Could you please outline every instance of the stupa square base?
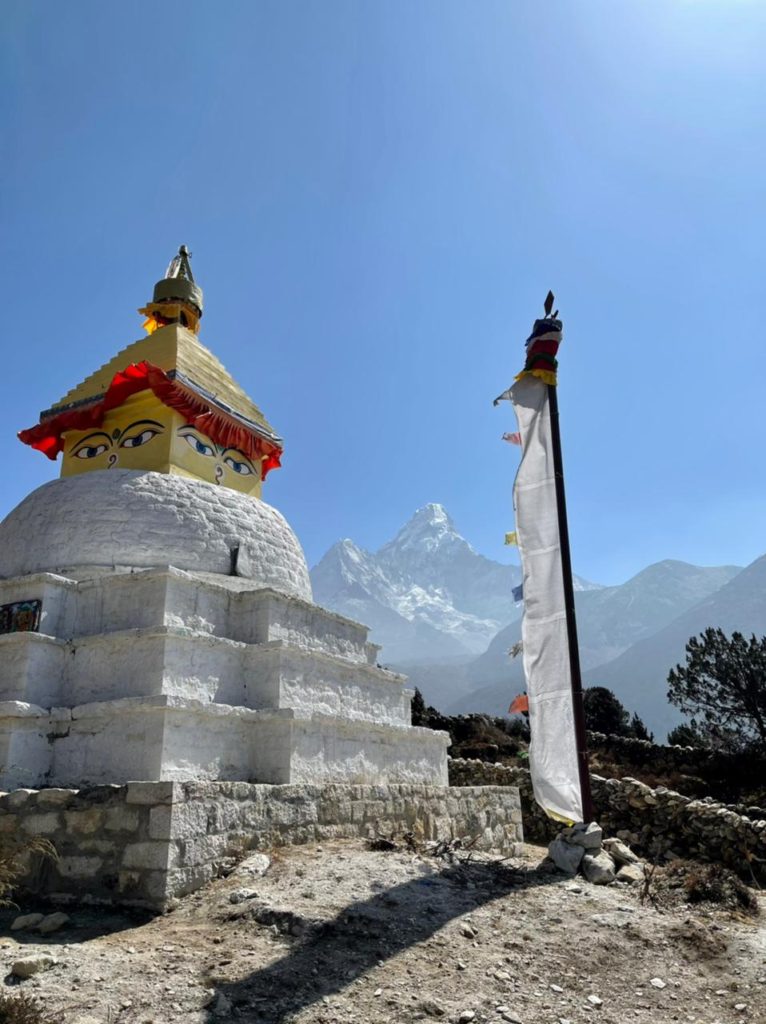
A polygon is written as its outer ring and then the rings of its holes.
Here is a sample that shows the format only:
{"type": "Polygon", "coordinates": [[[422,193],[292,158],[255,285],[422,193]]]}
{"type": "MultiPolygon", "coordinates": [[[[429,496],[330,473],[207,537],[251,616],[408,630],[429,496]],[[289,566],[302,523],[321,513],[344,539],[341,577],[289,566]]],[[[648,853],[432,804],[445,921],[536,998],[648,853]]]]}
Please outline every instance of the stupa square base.
{"type": "Polygon", "coordinates": [[[290,708],[258,710],[165,695],[159,695],[48,709],[18,701],[0,702],[0,785],[4,788],[52,786],[76,787],[120,783],[132,778],[175,781],[198,780],[241,780],[268,784],[313,783],[385,784],[406,783],[447,784],[447,733],[316,713],[304,713],[290,708]]]}
{"type": "Polygon", "coordinates": [[[139,782],[77,790],[62,789],[18,790],[0,796],[0,831],[44,836],[55,846],[59,859],[34,860],[23,884],[31,891],[55,901],[133,906],[161,912],[177,897],[191,892],[225,872],[245,851],[340,838],[365,838],[411,831],[422,840],[476,839],[475,848],[508,856],[518,855],[523,837],[518,789],[511,787],[400,785],[266,785],[237,782],[164,782],[139,782]]]}

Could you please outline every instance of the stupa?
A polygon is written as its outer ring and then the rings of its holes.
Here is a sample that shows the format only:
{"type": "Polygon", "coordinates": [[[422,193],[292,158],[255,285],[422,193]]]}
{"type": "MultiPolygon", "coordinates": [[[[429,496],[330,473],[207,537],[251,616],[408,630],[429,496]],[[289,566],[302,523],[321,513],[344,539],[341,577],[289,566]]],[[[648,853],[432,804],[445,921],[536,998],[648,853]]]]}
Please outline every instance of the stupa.
{"type": "Polygon", "coordinates": [[[197,336],[204,302],[183,246],[142,312],[147,336],[124,349],[45,412],[19,439],[61,463],[61,476],[31,493],[0,525],[0,787],[0,832],[44,835],[57,850],[57,859],[32,864],[25,883],[52,899],[122,903],[158,910],[213,878],[247,848],[406,829],[434,839],[470,835],[484,847],[515,853],[522,838],[518,791],[510,787],[448,787],[447,734],[411,726],[410,692],[403,677],[380,667],[366,627],[315,605],[303,550],[283,515],[260,498],[264,480],[280,463],[283,444],[258,408],[197,336]]]}
{"type": "Polygon", "coordinates": [[[41,414],[39,424],[19,434],[21,440],[54,459],[61,453],[61,477],[32,492],[0,525],[0,786],[78,786],[141,780],[240,780],[271,784],[337,782],[350,783],[447,782],[446,734],[410,726],[410,698],[404,678],[376,665],[378,648],[367,640],[367,628],[314,605],[303,548],[283,516],[260,498],[264,479],[280,462],[283,444],[258,408],[198,337],[204,301],[183,246],[142,312],[147,336],[124,349],[41,414]]]}

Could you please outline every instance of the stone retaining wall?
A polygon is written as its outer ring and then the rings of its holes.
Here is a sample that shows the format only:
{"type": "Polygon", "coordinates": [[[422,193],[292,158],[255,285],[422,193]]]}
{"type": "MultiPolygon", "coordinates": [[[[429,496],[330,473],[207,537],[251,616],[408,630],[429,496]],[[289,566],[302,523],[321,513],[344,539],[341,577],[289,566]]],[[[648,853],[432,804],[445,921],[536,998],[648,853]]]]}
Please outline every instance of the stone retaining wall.
{"type": "Polygon", "coordinates": [[[608,754],[621,763],[628,763],[656,773],[680,772],[684,774],[699,775],[702,769],[711,762],[726,756],[717,754],[708,748],[700,748],[659,744],[646,740],[588,731],[587,736],[588,750],[593,753],[608,754]]]}
{"type": "Polygon", "coordinates": [[[22,887],[58,902],[114,903],[163,910],[174,897],[193,891],[227,870],[247,850],[321,840],[388,835],[410,830],[423,839],[446,839],[462,836],[478,837],[477,847],[514,856],[522,840],[521,807],[516,788],[471,787],[455,789],[426,785],[354,786],[264,785],[230,782],[138,782],[120,786],[102,786],[78,791],[62,789],[18,790],[0,796],[0,833],[43,836],[53,843],[59,860],[33,858],[22,887]]]}
{"type": "MultiPolygon", "coordinates": [[[[766,820],[756,820],[709,799],[691,799],[664,787],[653,789],[632,778],[608,779],[592,774],[591,781],[597,820],[607,833],[624,839],[641,855],[650,858],[670,855],[726,864],[750,882],[754,876],[760,881],[766,880],[766,820]]],[[[451,786],[508,785],[520,789],[525,838],[548,843],[561,827],[546,817],[534,800],[529,771],[475,760],[449,759],[449,773],[451,786]]]]}
{"type": "Polygon", "coordinates": [[[621,765],[631,766],[640,772],[661,775],[679,774],[700,778],[720,791],[725,792],[729,780],[735,783],[733,788],[736,792],[744,781],[752,782],[766,777],[766,759],[751,752],[729,753],[708,748],[662,745],[643,740],[594,732],[587,732],[588,748],[591,754],[612,759],[621,765]]]}

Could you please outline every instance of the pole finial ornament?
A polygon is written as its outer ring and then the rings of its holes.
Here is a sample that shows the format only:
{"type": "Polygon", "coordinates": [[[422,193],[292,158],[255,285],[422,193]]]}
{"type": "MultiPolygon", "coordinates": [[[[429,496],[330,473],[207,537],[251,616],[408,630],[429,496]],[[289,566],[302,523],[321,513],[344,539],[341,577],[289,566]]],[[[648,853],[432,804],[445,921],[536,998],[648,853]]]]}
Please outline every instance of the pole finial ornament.
{"type": "Polygon", "coordinates": [[[515,377],[516,381],[527,375],[535,376],[547,384],[556,385],[558,362],[556,358],[557,352],[562,339],[562,324],[558,317],[558,310],[552,311],[555,299],[553,292],[549,290],[544,303],[544,318],[535,320],[532,331],[526,342],[526,359],[524,369],[515,377]]]}

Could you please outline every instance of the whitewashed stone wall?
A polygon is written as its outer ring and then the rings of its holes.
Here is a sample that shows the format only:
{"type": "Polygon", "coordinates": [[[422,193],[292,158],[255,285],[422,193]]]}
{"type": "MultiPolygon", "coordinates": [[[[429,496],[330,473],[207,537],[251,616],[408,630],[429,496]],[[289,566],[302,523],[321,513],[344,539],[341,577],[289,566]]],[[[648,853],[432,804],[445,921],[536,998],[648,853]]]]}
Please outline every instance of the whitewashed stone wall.
{"type": "Polygon", "coordinates": [[[366,641],[367,628],[304,601],[233,577],[201,576],[169,567],[132,573],[110,573],[79,582],[48,573],[0,582],[0,601],[42,596],[45,633],[0,635],[0,786],[94,785],[130,779],[237,779],[275,783],[312,781],[446,783],[446,734],[410,730],[411,693],[403,677],[375,665],[376,647],[366,641]]]}
{"type": "Polygon", "coordinates": [[[303,715],[290,708],[257,710],[164,695],[99,702],[68,708],[46,709],[19,702],[0,703],[0,783],[7,787],[72,786],[109,784],[131,779],[209,780],[222,779],[278,784],[291,782],[386,783],[447,783],[447,757],[448,735],[425,729],[354,720],[319,714],[303,715]]]}
{"type": "Polygon", "coordinates": [[[42,835],[54,843],[59,860],[39,860],[30,863],[25,885],[59,902],[112,903],[161,910],[176,896],[191,892],[229,868],[245,851],[336,838],[362,838],[410,831],[424,840],[476,836],[478,848],[512,856],[519,854],[522,835],[518,792],[510,788],[450,788],[419,785],[377,786],[267,786],[238,783],[186,783],[160,782],[97,787],[89,790],[44,789],[39,791],[24,789],[0,796],[0,832],[42,835]]]}

